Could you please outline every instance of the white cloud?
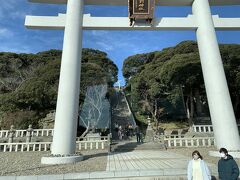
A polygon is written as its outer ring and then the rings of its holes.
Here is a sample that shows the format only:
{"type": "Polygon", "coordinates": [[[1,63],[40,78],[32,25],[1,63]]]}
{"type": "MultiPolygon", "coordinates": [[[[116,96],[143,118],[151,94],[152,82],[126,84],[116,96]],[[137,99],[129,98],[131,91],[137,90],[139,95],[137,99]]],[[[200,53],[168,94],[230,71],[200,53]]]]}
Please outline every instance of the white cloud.
{"type": "Polygon", "coordinates": [[[1,45],[0,50],[0,52],[7,52],[22,53],[31,53],[32,51],[31,47],[25,46],[16,45],[12,46],[12,44],[10,45],[1,45]]]}
{"type": "Polygon", "coordinates": [[[62,31],[57,31],[59,32],[53,31],[45,31],[37,30],[31,31],[32,30],[28,31],[29,34],[26,34],[21,38],[24,39],[25,42],[30,41],[37,42],[35,43],[40,45],[38,46],[44,45],[46,47],[57,47],[55,46],[62,48],[64,35],[62,31]],[[31,35],[31,37],[29,37],[29,35],[30,33],[31,35]]]}
{"type": "Polygon", "coordinates": [[[91,47],[99,49],[104,51],[108,53],[111,51],[111,52],[116,51],[121,51],[128,54],[130,53],[133,54],[146,52],[146,48],[148,50],[149,42],[144,41],[144,43],[140,37],[139,39],[139,35],[142,36],[142,34],[129,32],[130,31],[106,31],[92,30],[94,31],[89,31],[84,33],[84,43],[87,47],[91,47]]]}
{"type": "Polygon", "coordinates": [[[8,0],[6,1],[7,0],[3,1],[2,0],[0,8],[6,10],[12,10],[16,8],[17,6],[18,8],[17,3],[18,5],[20,1],[18,0],[19,1],[15,0],[8,0]]]}
{"type": "Polygon", "coordinates": [[[1,2],[0,7],[0,20],[2,21],[6,20],[10,18],[13,19],[17,19],[21,18],[22,19],[24,18],[26,13],[24,12],[27,10],[23,9],[25,10],[21,10],[18,8],[22,6],[21,5],[22,2],[18,0],[5,0],[1,2]]]}
{"type": "Polygon", "coordinates": [[[96,42],[96,44],[100,46],[100,48],[104,50],[105,51],[110,51],[114,50],[114,45],[113,47],[111,43],[111,46],[109,43],[103,42],[96,42]]]}
{"type": "Polygon", "coordinates": [[[15,12],[11,12],[9,15],[10,18],[13,19],[24,19],[26,15],[26,12],[20,11],[13,11],[15,12]]]}
{"type": "Polygon", "coordinates": [[[97,30],[94,30],[90,31],[90,33],[92,36],[101,37],[101,38],[107,36],[109,33],[109,31],[97,30]]]}
{"type": "Polygon", "coordinates": [[[0,39],[4,38],[8,38],[13,36],[13,32],[6,28],[1,28],[0,26],[0,39]]]}

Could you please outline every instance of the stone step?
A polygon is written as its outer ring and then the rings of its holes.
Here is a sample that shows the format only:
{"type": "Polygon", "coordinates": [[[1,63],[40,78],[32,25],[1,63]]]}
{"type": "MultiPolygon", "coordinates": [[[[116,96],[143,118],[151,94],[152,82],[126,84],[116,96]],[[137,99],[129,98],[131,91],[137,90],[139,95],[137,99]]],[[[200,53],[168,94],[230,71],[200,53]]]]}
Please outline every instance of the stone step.
{"type": "MultiPolygon", "coordinates": [[[[128,107],[126,99],[124,96],[126,96],[122,93],[118,93],[117,95],[116,93],[117,98],[114,98],[118,100],[117,105],[113,107],[112,114],[111,125],[112,139],[115,140],[119,140],[118,134],[115,130],[114,124],[116,123],[120,126],[121,124],[123,131],[128,123],[134,125],[135,123],[133,119],[131,117],[131,112],[128,107]]],[[[123,139],[127,138],[124,135],[123,139]]]]}
{"type": "Polygon", "coordinates": [[[194,119],[194,124],[197,125],[211,125],[212,124],[211,121],[210,117],[198,117],[194,119]]]}
{"type": "Polygon", "coordinates": [[[116,177],[118,178],[111,178],[111,179],[126,180],[187,180],[187,177],[185,176],[150,176],[148,177],[134,177],[122,178],[116,177]]]}
{"type": "Polygon", "coordinates": [[[115,143],[113,142],[111,146],[111,151],[118,152],[126,151],[139,150],[153,150],[166,149],[165,145],[163,144],[150,142],[148,143],[139,143],[135,142],[115,143]]]}

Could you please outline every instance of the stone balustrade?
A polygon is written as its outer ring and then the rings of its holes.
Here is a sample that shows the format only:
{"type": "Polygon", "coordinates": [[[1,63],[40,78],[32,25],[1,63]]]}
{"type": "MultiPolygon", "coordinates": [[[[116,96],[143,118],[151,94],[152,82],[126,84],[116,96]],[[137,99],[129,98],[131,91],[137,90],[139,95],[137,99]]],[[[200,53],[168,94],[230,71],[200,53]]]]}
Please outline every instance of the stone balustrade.
{"type": "Polygon", "coordinates": [[[2,138],[6,137],[7,139],[9,132],[9,130],[1,130],[0,133],[0,138],[2,138]]]}
{"type": "MultiPolygon", "coordinates": [[[[213,133],[213,126],[211,125],[193,125],[192,127],[194,132],[207,133],[213,133]]],[[[239,127],[240,127],[240,124],[236,125],[239,127]]]]}
{"type": "MultiPolygon", "coordinates": [[[[44,136],[46,137],[53,136],[54,130],[55,129],[32,129],[34,130],[30,133],[32,133],[32,137],[44,137],[44,136]]],[[[25,130],[15,130],[14,137],[25,137],[27,133],[27,129],[25,130]]],[[[9,133],[9,130],[0,130],[0,138],[7,138],[9,133]]],[[[85,137],[77,137],[76,141],[83,141],[88,139],[85,137]]],[[[108,136],[101,136],[101,140],[105,140],[109,138],[108,136]]]]}
{"type": "Polygon", "coordinates": [[[184,138],[186,136],[182,135],[164,135],[164,139],[178,138],[184,138]]]}
{"type": "Polygon", "coordinates": [[[165,137],[164,140],[165,144],[168,148],[183,147],[206,147],[213,146],[215,145],[215,141],[214,137],[204,137],[188,138],[177,138],[165,137]]]}
{"type": "Polygon", "coordinates": [[[108,140],[107,139],[105,140],[86,141],[77,141],[76,148],[79,150],[94,150],[105,149],[108,145],[108,140]]]}
{"type": "Polygon", "coordinates": [[[53,134],[54,130],[52,129],[34,129],[32,133],[33,133],[33,136],[38,136],[36,137],[43,136],[53,136],[53,134]]]}
{"type": "MultiPolygon", "coordinates": [[[[53,142],[31,142],[29,143],[0,143],[0,152],[15,152],[32,151],[49,151],[51,147],[52,143],[53,142]]],[[[108,139],[103,139],[105,140],[86,141],[76,141],[76,149],[79,150],[98,150],[107,148],[109,144],[108,139]]]]}
{"type": "Polygon", "coordinates": [[[194,132],[209,133],[213,133],[213,126],[211,125],[193,125],[192,127],[194,132]]]}
{"type": "MultiPolygon", "coordinates": [[[[33,129],[32,133],[31,131],[33,137],[38,137],[49,136],[53,136],[53,134],[54,130],[52,129],[33,129]]],[[[25,137],[27,133],[27,130],[15,130],[14,137],[25,137]]],[[[0,133],[0,138],[7,138],[9,133],[9,130],[1,130],[0,133]]]]}
{"type": "MultiPolygon", "coordinates": [[[[78,137],[77,136],[76,141],[89,141],[88,138],[89,137],[78,137]]],[[[104,140],[108,141],[110,137],[108,136],[100,136],[99,140],[100,138],[100,140],[104,140]]]]}
{"type": "Polygon", "coordinates": [[[48,151],[50,150],[51,142],[32,142],[30,143],[0,143],[0,151],[3,152],[17,152],[21,151],[19,152],[28,151],[48,151]]]}

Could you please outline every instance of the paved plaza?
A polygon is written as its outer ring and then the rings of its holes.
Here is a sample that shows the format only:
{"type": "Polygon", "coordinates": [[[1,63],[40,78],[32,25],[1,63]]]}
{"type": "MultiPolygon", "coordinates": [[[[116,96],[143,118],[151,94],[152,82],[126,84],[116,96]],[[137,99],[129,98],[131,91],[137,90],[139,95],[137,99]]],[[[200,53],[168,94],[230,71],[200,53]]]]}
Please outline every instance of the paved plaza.
{"type": "MultiPolygon", "coordinates": [[[[187,166],[190,158],[183,155],[167,151],[144,150],[136,150],[134,151],[117,153],[119,152],[109,153],[108,157],[108,161],[106,171],[114,172],[118,172],[124,176],[126,176],[126,174],[134,176],[134,174],[137,176],[177,176],[175,177],[181,176],[185,176],[187,172],[187,166]]],[[[216,165],[208,163],[209,168],[210,168],[213,175],[217,175],[217,169],[216,165]]]]}
{"type": "Polygon", "coordinates": [[[135,170],[149,170],[168,169],[174,169],[182,167],[184,170],[189,160],[188,158],[183,156],[184,155],[179,155],[175,153],[164,151],[143,150],[143,151],[139,150],[135,150],[137,151],[117,153],[119,152],[110,153],[108,156],[108,162],[107,166],[106,171],[123,171],[130,170],[128,171],[135,170]]]}
{"type": "MultiPolygon", "coordinates": [[[[105,171],[98,171],[92,172],[90,165],[89,172],[73,173],[61,173],[54,175],[46,175],[24,176],[4,176],[0,177],[0,180],[22,180],[57,179],[170,179],[186,179],[187,167],[188,162],[190,159],[190,157],[177,153],[169,151],[163,150],[133,150],[135,151],[121,152],[114,152],[108,153],[107,158],[107,163],[105,171]]],[[[215,164],[207,163],[212,173],[212,175],[217,176],[217,168],[215,164]]]]}

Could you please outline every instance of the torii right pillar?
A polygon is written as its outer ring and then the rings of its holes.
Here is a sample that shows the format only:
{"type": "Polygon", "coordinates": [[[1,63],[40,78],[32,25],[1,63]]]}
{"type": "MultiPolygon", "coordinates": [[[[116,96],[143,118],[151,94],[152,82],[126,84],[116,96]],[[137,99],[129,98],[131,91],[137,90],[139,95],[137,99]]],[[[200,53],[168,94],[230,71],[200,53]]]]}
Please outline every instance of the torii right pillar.
{"type": "Polygon", "coordinates": [[[231,151],[235,151],[240,150],[240,140],[236,121],[231,101],[224,70],[219,48],[216,36],[216,34],[212,17],[209,2],[208,0],[194,0],[192,6],[192,10],[198,24],[198,27],[196,31],[196,34],[198,45],[203,74],[210,112],[216,143],[217,148],[224,147],[231,151]]]}

